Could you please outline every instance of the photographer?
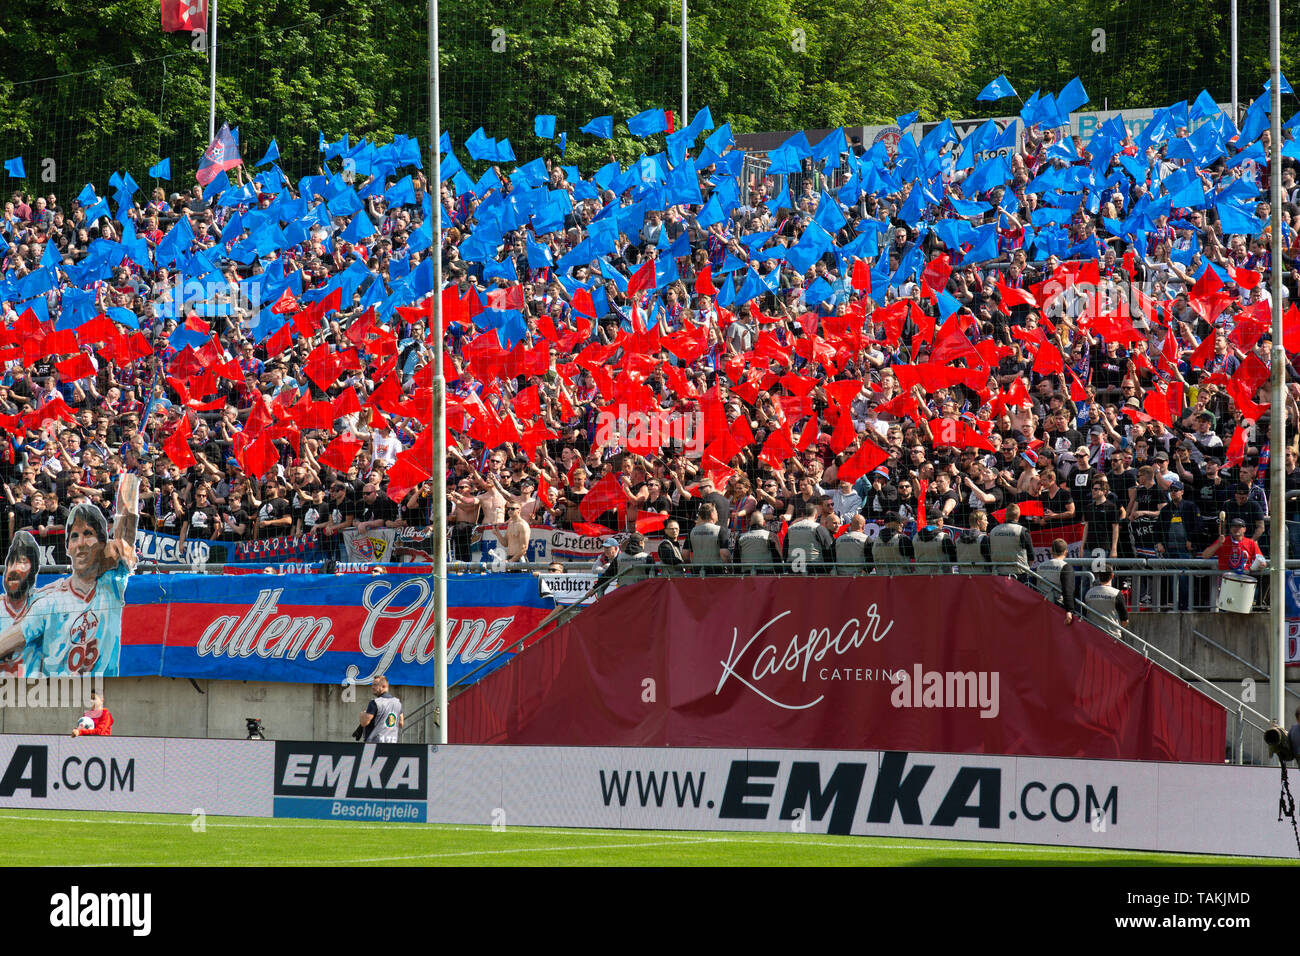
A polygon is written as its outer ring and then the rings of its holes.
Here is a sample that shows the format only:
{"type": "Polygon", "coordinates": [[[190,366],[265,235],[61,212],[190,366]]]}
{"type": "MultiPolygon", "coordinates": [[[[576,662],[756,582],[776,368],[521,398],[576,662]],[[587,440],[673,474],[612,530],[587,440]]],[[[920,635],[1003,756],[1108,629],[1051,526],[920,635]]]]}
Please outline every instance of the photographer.
{"type": "Polygon", "coordinates": [[[404,718],[401,701],[390,692],[388,679],[382,675],[375,678],[372,687],[374,696],[359,719],[360,726],[353,733],[354,738],[367,743],[397,743],[399,731],[404,727],[404,718]]]}

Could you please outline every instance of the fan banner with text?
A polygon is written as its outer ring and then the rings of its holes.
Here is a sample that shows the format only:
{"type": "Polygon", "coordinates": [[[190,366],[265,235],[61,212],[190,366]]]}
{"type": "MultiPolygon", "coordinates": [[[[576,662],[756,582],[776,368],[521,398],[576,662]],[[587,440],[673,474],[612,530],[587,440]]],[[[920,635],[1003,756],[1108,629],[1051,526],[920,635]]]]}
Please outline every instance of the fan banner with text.
{"type": "MultiPolygon", "coordinates": [[[[157,676],[341,684],[350,678],[363,684],[384,673],[395,685],[434,685],[434,612],[432,584],[426,577],[406,574],[289,575],[257,574],[238,576],[140,574],[126,577],[125,600],[117,603],[119,647],[106,646],[112,631],[102,627],[93,632],[68,614],[71,653],[58,658],[34,654],[34,641],[7,660],[8,672],[33,677],[92,673],[107,676],[157,676]],[[93,648],[76,637],[83,631],[94,634],[100,643],[93,648]]],[[[465,678],[507,646],[518,643],[532,632],[556,603],[550,596],[542,597],[535,576],[515,574],[452,576],[448,583],[448,682],[465,678]]],[[[95,592],[79,605],[80,596],[60,579],[41,584],[69,591],[63,603],[81,608],[81,616],[103,614],[95,592]]],[[[29,610],[12,626],[34,635],[46,604],[38,587],[29,610]]],[[[475,678],[507,661],[512,654],[501,654],[475,678]]]]}

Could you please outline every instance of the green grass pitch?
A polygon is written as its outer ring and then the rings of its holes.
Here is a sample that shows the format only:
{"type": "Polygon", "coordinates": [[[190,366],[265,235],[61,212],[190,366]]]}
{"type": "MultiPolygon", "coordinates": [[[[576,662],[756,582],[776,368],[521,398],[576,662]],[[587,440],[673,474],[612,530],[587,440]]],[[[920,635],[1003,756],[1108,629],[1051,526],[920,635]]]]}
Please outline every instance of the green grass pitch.
{"type": "Polygon", "coordinates": [[[490,866],[1050,866],[1286,865],[1295,861],[984,843],[830,836],[814,834],[604,830],[512,827],[496,831],[489,827],[209,817],[198,832],[190,816],[80,811],[0,810],[0,845],[7,847],[2,862],[12,866],[100,865],[105,866],[373,866],[377,865],[490,866]]]}

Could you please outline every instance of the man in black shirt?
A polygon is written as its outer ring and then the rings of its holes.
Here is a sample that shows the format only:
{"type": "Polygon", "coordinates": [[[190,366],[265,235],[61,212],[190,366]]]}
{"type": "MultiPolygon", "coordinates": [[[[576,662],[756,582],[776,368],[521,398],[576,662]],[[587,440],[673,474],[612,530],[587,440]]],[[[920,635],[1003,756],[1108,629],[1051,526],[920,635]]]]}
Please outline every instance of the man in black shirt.
{"type": "Polygon", "coordinates": [[[1054,468],[1047,468],[1042,473],[1042,487],[1038,497],[1043,507],[1043,520],[1042,527],[1047,528],[1059,527],[1076,521],[1076,507],[1070,492],[1057,481],[1058,476],[1054,468]]]}
{"type": "Polygon", "coordinates": [[[1109,468],[1105,475],[1109,482],[1110,492],[1121,509],[1128,504],[1130,490],[1137,484],[1137,475],[1134,469],[1129,468],[1128,461],[1132,456],[1118,449],[1112,455],[1109,462],[1109,468]]]}
{"type": "Polygon", "coordinates": [[[397,505],[382,492],[374,481],[368,481],[363,487],[362,508],[359,521],[356,526],[359,530],[367,530],[390,527],[398,521],[397,505]]]}
{"type": "Polygon", "coordinates": [[[294,518],[290,501],[284,497],[283,487],[277,479],[271,477],[264,485],[262,504],[257,513],[255,537],[258,541],[289,534],[291,532],[294,518]]]}
{"type": "Polygon", "coordinates": [[[1240,518],[1244,521],[1248,536],[1257,543],[1265,530],[1265,521],[1262,509],[1259,504],[1250,499],[1250,487],[1244,483],[1239,483],[1233,488],[1234,496],[1223,508],[1229,524],[1233,518],[1240,518]]]}
{"type": "Polygon", "coordinates": [[[1087,447],[1081,446],[1075,450],[1073,457],[1073,467],[1068,476],[1065,483],[1075,504],[1075,516],[1076,520],[1091,497],[1091,484],[1096,474],[1095,470],[1092,466],[1087,447]]]}
{"type": "Polygon", "coordinates": [[[332,486],[327,506],[329,514],[328,521],[318,527],[324,538],[323,542],[327,555],[336,560],[342,560],[344,556],[344,542],[341,532],[354,526],[357,514],[357,506],[350,493],[350,487],[345,481],[336,480],[332,486]]]}
{"type": "Polygon", "coordinates": [[[1091,499],[1083,510],[1082,519],[1085,525],[1085,551],[1089,556],[1100,550],[1103,556],[1114,559],[1118,556],[1119,508],[1111,496],[1108,480],[1102,475],[1094,479],[1091,491],[1091,499]]]}
{"type": "Polygon", "coordinates": [[[220,531],[221,523],[217,509],[212,505],[206,483],[196,488],[194,504],[187,514],[181,528],[178,552],[182,550],[185,542],[191,534],[198,539],[215,538],[220,531]]]}

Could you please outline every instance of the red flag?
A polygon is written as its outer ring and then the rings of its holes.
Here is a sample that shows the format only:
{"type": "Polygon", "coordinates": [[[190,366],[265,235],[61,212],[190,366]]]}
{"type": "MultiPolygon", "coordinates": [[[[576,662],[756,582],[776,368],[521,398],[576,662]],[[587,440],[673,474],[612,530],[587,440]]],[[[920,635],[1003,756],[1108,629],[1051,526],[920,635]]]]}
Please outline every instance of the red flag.
{"type": "Polygon", "coordinates": [[[350,434],[343,434],[334,439],[319,457],[319,463],[332,467],[341,472],[346,472],[364,443],[350,434]]]}
{"type": "Polygon", "coordinates": [[[928,480],[920,479],[917,483],[918,487],[917,494],[917,508],[916,519],[917,529],[927,526],[926,505],[926,497],[928,493],[929,484],[928,480]]]}
{"type": "Polygon", "coordinates": [[[669,515],[664,515],[651,512],[652,513],[639,513],[636,522],[636,531],[644,535],[661,530],[669,519],[669,515]]]}
{"type": "Polygon", "coordinates": [[[1194,367],[1204,369],[1213,356],[1217,333],[1212,330],[1205,337],[1189,357],[1189,363],[1194,367]]]}
{"type": "Polygon", "coordinates": [[[270,437],[266,432],[262,432],[257,438],[242,447],[238,447],[238,440],[244,437],[243,432],[236,436],[236,448],[235,457],[239,462],[246,476],[252,479],[261,478],[274,460],[274,450],[270,437]]]}
{"type": "MultiPolygon", "coordinates": [[[[782,427],[773,431],[769,436],[760,455],[761,460],[777,470],[783,470],[785,460],[795,456],[795,450],[787,427],[782,427]]],[[[845,465],[849,464],[846,460],[845,465]]]]}
{"type": "Polygon", "coordinates": [[[856,259],[854,265],[851,278],[851,286],[857,291],[870,293],[871,289],[870,268],[866,261],[861,259],[856,259]]]}
{"type": "Polygon", "coordinates": [[[1225,460],[1225,466],[1230,467],[1240,465],[1244,458],[1246,443],[1245,430],[1238,425],[1227,449],[1225,460]]]}
{"type": "Polygon", "coordinates": [[[694,286],[694,290],[697,294],[715,296],[718,294],[718,289],[713,285],[711,277],[711,265],[706,265],[697,276],[694,286]]]}
{"type": "Polygon", "coordinates": [[[1037,302],[1029,291],[1010,287],[1004,284],[999,274],[996,285],[1004,304],[1009,305],[1024,305],[1037,308],[1037,302]]]}
{"type": "Polygon", "coordinates": [[[889,459],[888,453],[882,449],[869,439],[864,439],[860,448],[839,467],[837,475],[839,479],[852,482],[873,470],[889,459]]]}
{"type": "Polygon", "coordinates": [[[1032,371],[1042,375],[1056,374],[1062,372],[1064,367],[1061,355],[1057,347],[1049,344],[1039,348],[1032,371]]]}
{"type": "Polygon", "coordinates": [[[292,331],[293,327],[290,323],[286,323],[266,341],[265,345],[267,352],[268,358],[273,358],[281,354],[292,346],[292,331]]]}
{"type": "Polygon", "coordinates": [[[613,530],[605,526],[591,522],[573,522],[573,529],[583,536],[592,537],[602,537],[614,534],[613,530]]]}
{"type": "Polygon", "coordinates": [[[160,4],[161,24],[163,32],[197,31],[207,32],[207,0],[161,0],[160,4]]]}
{"type": "Polygon", "coordinates": [[[612,472],[601,478],[591,487],[579,506],[580,513],[587,520],[593,522],[604,512],[617,508],[621,511],[627,500],[618,482],[616,474],[612,472]]]}
{"type": "Polygon", "coordinates": [[[55,364],[61,380],[65,382],[69,382],[93,376],[95,372],[94,366],[89,356],[84,353],[79,353],[74,357],[55,364]]]}
{"type": "Polygon", "coordinates": [[[180,468],[185,469],[193,465],[196,461],[188,444],[188,440],[192,431],[187,415],[183,415],[180,424],[172,434],[163,444],[163,449],[169,460],[180,468]]]}
{"type": "Polygon", "coordinates": [[[656,281],[654,264],[654,260],[647,260],[643,266],[631,277],[628,283],[627,296],[630,298],[636,296],[640,292],[654,289],[656,281]]]}
{"type": "MultiPolygon", "coordinates": [[[[1018,503],[1021,517],[1031,517],[1035,516],[1040,517],[1043,515],[1043,506],[1042,502],[1034,500],[1028,500],[1018,503]]],[[[999,522],[1005,522],[1007,509],[1003,508],[993,512],[993,517],[999,522]]]]}

